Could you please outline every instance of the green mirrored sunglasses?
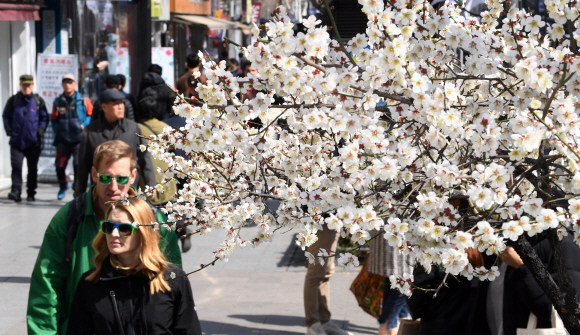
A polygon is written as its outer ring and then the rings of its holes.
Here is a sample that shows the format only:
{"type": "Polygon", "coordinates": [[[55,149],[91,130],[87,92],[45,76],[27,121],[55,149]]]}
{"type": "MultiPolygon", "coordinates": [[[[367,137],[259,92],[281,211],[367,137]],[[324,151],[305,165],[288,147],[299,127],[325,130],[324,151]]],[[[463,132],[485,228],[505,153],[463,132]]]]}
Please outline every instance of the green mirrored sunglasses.
{"type": "Polygon", "coordinates": [[[128,183],[130,178],[129,176],[118,176],[114,177],[109,175],[101,174],[97,173],[98,179],[101,184],[110,184],[114,178],[119,185],[124,185],[128,183]]]}

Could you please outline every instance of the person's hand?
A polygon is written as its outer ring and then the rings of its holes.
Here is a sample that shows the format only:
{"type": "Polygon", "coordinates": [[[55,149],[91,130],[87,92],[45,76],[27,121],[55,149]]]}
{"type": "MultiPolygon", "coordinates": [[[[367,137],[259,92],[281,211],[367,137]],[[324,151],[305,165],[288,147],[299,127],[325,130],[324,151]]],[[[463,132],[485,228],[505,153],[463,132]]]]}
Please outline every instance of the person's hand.
{"type": "Polygon", "coordinates": [[[512,267],[517,269],[518,268],[522,265],[524,264],[522,260],[515,250],[511,247],[508,247],[499,255],[502,261],[512,267]]]}
{"type": "Polygon", "coordinates": [[[84,130],[84,125],[81,124],[80,126],[82,127],[80,128],[84,130]]]}
{"type": "Polygon", "coordinates": [[[150,201],[153,201],[155,198],[157,194],[157,190],[154,189],[151,196],[149,198],[150,201]]]}

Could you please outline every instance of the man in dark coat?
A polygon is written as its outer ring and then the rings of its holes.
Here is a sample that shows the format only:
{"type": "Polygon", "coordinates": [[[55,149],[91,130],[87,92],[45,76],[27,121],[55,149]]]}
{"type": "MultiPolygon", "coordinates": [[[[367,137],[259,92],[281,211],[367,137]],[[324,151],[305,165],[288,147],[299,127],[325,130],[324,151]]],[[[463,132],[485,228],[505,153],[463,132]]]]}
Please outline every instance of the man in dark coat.
{"type": "MultiPolygon", "coordinates": [[[[142,144],[146,144],[145,140],[135,135],[142,133],[138,125],[132,120],[124,118],[124,103],[123,105],[124,94],[116,90],[104,90],[100,97],[100,101],[103,108],[103,118],[91,123],[85,130],[81,139],[79,150],[79,161],[78,172],[75,178],[75,196],[82,194],[86,190],[88,177],[92,166],[94,150],[99,145],[110,140],[120,140],[128,144],[134,149],[138,159],[138,165],[140,169],[140,174],[145,180],[145,185],[154,187],[156,184],[155,174],[150,154],[147,151],[143,152],[138,148],[142,144]]],[[[133,186],[138,187],[140,178],[136,178],[133,186]]]]}
{"type": "MultiPolygon", "coordinates": [[[[117,75],[107,75],[105,82],[105,89],[120,91],[122,86],[121,85],[121,78],[117,75]]],[[[135,120],[135,112],[133,106],[129,100],[124,92],[120,92],[123,93],[123,97],[122,101],[124,105],[125,115],[124,117],[127,119],[135,120]]],[[[95,122],[103,117],[103,109],[100,100],[95,103],[93,115],[90,122],[95,122]]]]}
{"type": "Polygon", "coordinates": [[[155,98],[158,107],[161,111],[158,116],[158,120],[163,120],[167,118],[171,115],[172,108],[175,101],[176,95],[167,85],[161,76],[159,65],[154,64],[149,67],[150,71],[145,74],[140,85],[140,90],[137,101],[139,101],[146,96],[151,96],[155,98]]]}
{"type": "Polygon", "coordinates": [[[10,149],[12,172],[11,176],[12,180],[12,186],[8,198],[17,202],[21,202],[22,174],[22,169],[23,159],[26,158],[28,167],[27,186],[28,201],[34,201],[37,187],[37,166],[41,151],[41,141],[49,121],[47,109],[44,100],[39,96],[32,93],[34,86],[33,77],[30,75],[22,75],[20,78],[20,92],[9,98],[3,111],[3,120],[5,129],[7,134],[10,138],[10,149]]]}

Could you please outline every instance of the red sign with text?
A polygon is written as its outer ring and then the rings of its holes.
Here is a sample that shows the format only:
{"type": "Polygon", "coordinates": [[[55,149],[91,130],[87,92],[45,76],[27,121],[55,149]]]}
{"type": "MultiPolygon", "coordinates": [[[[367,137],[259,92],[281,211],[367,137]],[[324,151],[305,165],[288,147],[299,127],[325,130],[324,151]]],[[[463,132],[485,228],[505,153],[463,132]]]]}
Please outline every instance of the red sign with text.
{"type": "Polygon", "coordinates": [[[262,6],[260,2],[252,2],[251,22],[253,24],[258,24],[260,17],[261,10],[261,6],[262,6]]]}

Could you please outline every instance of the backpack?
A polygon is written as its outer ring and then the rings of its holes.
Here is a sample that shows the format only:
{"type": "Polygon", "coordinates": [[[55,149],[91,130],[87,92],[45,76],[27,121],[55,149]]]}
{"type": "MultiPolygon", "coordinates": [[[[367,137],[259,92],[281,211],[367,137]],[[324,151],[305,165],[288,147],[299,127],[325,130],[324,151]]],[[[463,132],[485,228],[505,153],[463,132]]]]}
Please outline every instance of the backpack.
{"type": "MultiPolygon", "coordinates": [[[[61,265],[64,268],[68,268],[69,264],[71,263],[72,259],[71,251],[73,242],[77,235],[80,224],[84,221],[85,203],[86,196],[88,191],[86,191],[80,195],[76,197],[71,201],[68,213],[67,224],[67,239],[64,253],[61,265]]],[[[150,207],[156,219],[158,210],[155,206],[148,201],[146,201],[150,207]]]]}

